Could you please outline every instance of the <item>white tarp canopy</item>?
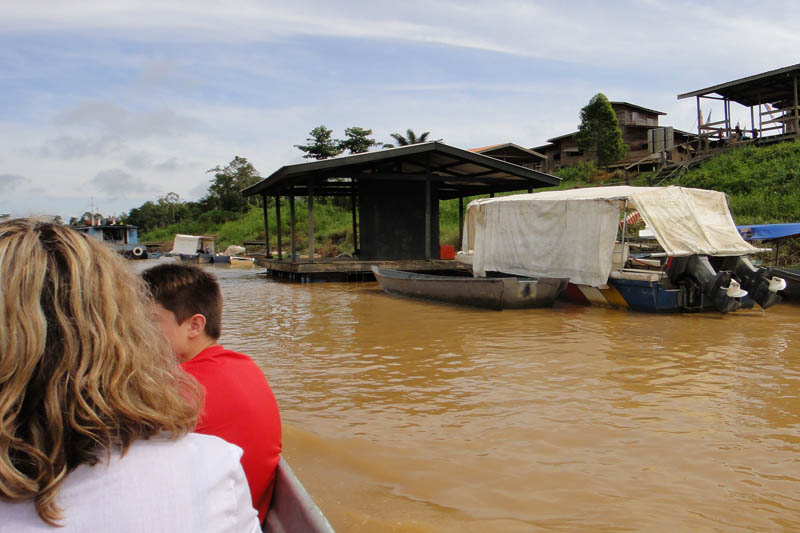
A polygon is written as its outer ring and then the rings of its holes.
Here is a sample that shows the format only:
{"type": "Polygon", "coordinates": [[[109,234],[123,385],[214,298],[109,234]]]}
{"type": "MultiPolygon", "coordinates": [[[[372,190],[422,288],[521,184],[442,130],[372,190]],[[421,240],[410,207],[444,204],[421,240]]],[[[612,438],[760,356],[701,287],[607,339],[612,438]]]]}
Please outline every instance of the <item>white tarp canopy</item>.
{"type": "Polygon", "coordinates": [[[234,256],[244,253],[247,249],[245,247],[237,245],[229,245],[225,250],[223,255],[234,256]]]}
{"type": "Polygon", "coordinates": [[[605,285],[611,270],[612,253],[618,232],[621,211],[627,206],[638,211],[668,256],[711,255],[742,255],[757,252],[756,248],[745,242],[739,234],[728,209],[725,194],[720,192],[676,187],[657,188],[617,186],[555,191],[476,200],[467,205],[462,250],[472,250],[473,273],[481,278],[488,271],[535,277],[567,277],[574,283],[596,286],[605,285]]]}
{"type": "Polygon", "coordinates": [[[213,241],[213,237],[176,234],[174,239],[173,248],[170,253],[175,254],[187,254],[189,255],[198,253],[200,251],[205,251],[207,246],[212,254],[214,245],[213,241]]]}

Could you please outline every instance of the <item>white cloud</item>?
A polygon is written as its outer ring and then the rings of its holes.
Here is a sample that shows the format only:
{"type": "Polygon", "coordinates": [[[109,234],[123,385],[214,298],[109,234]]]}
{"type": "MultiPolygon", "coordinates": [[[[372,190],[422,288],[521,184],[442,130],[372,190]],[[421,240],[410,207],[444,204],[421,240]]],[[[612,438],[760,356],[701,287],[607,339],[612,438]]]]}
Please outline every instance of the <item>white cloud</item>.
{"type": "MultiPolygon", "coordinates": [[[[143,35],[163,41],[239,42],[262,41],[300,35],[407,41],[460,47],[569,62],[623,66],[649,62],[646,71],[679,65],[702,73],[711,63],[750,69],[769,57],[777,66],[794,62],[800,39],[790,22],[800,14],[797,2],[765,1],[755,11],[750,3],[740,1],[716,2],[699,5],[688,0],[666,2],[629,0],[612,4],[584,1],[571,2],[510,0],[493,2],[454,0],[435,2],[411,0],[386,8],[385,4],[365,1],[268,3],[252,0],[240,0],[221,4],[211,0],[189,2],[167,1],[146,4],[125,0],[109,0],[101,3],[82,0],[49,2],[48,9],[37,8],[35,3],[15,3],[5,7],[0,27],[12,32],[60,30],[93,31],[111,35],[121,32],[138,41],[143,35]]],[[[169,70],[163,65],[150,73],[163,76],[169,70]]]]}
{"type": "Polygon", "coordinates": [[[565,2],[529,0],[406,2],[391,4],[361,1],[272,3],[254,0],[143,3],[133,0],[36,0],[4,4],[0,27],[0,109],[0,166],[9,178],[0,178],[3,205],[54,210],[66,217],[84,212],[93,196],[105,212],[123,211],[170,191],[195,200],[206,193],[210,176],[204,171],[240,155],[248,158],[265,177],[286,164],[304,161],[293,145],[303,143],[310,129],[323,123],[341,137],[346,126],[372,127],[376,140],[389,142],[389,134],[411,128],[464,149],[509,141],[530,147],[577,128],[579,110],[595,92],[669,113],[662,122],[689,131],[697,119],[693,101],[677,101],[676,94],[799,62],[800,39],[793,23],[800,14],[798,2],[765,0],[756,11],[749,2],[712,0],[700,5],[687,1],[565,2]],[[31,194],[31,187],[39,187],[48,194],[31,194]]]}
{"type": "Polygon", "coordinates": [[[17,189],[20,185],[31,182],[30,180],[24,176],[13,174],[0,174],[0,193],[4,194],[8,194],[17,189]]]}
{"type": "Polygon", "coordinates": [[[115,168],[98,172],[96,176],[89,181],[89,185],[101,193],[111,198],[138,197],[158,193],[160,189],[153,185],[119,168],[115,168]]]}

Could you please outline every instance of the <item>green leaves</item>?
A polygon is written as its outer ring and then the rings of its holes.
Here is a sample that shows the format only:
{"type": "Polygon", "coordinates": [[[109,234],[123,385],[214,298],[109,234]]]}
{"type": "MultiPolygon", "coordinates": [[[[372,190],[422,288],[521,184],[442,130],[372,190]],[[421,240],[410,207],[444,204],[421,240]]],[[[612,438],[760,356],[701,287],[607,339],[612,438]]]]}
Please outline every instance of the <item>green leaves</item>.
{"type": "Polygon", "coordinates": [[[333,131],[322,125],[312,129],[306,140],[309,144],[305,145],[293,145],[297,148],[306,153],[303,157],[307,159],[312,159],[321,160],[337,156],[343,151],[338,140],[332,138],[333,131]]]}
{"type": "Polygon", "coordinates": [[[623,142],[616,115],[607,97],[601,93],[597,93],[580,112],[581,123],[576,139],[579,148],[585,152],[593,154],[597,157],[597,164],[602,167],[616,162],[623,158],[628,148],[623,142]]]}

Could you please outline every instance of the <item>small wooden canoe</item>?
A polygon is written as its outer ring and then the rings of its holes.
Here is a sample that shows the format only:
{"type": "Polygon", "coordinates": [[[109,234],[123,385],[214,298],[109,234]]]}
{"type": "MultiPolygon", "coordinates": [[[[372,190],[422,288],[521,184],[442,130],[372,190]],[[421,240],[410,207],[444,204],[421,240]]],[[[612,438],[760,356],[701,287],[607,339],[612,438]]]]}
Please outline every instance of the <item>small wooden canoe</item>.
{"type": "Polygon", "coordinates": [[[276,470],[275,484],[272,500],[261,530],[266,533],[292,533],[296,532],[313,533],[334,533],[333,529],[321,511],[314,502],[299,480],[294,474],[286,460],[282,456],[276,470]]]}
{"type": "Polygon", "coordinates": [[[372,270],[383,291],[392,294],[434,300],[457,304],[474,306],[498,310],[516,308],[550,307],[558,296],[566,287],[569,281],[565,278],[537,278],[515,277],[481,278],[422,274],[388,269],[372,266],[372,270]]]}

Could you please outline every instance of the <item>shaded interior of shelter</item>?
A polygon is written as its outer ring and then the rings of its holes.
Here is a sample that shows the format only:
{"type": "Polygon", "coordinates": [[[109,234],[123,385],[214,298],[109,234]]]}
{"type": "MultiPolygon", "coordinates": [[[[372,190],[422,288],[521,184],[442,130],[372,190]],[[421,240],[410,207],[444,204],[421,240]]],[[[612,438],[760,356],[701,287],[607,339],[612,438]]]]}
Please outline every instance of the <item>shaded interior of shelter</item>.
{"type": "MultiPolygon", "coordinates": [[[[439,225],[439,201],[458,199],[460,218],[465,211],[464,199],[473,196],[489,196],[504,192],[527,192],[561,183],[559,178],[536,170],[437,142],[430,142],[373,152],[285,166],[255,185],[243,191],[246,196],[258,195],[275,198],[276,218],[271,221],[264,210],[267,243],[271,229],[277,233],[277,253],[266,259],[267,269],[289,273],[289,277],[338,272],[368,272],[371,264],[413,270],[437,270],[458,268],[453,260],[440,260],[439,225]],[[335,261],[318,259],[314,246],[314,213],[315,197],[349,197],[352,213],[355,254],[335,261]],[[305,197],[308,211],[308,250],[297,250],[295,201],[296,197],[305,197]],[[284,244],[280,224],[280,200],[283,196],[288,199],[291,223],[290,242],[284,244]]],[[[459,227],[463,227],[463,218],[459,219],[459,227]]]]}

